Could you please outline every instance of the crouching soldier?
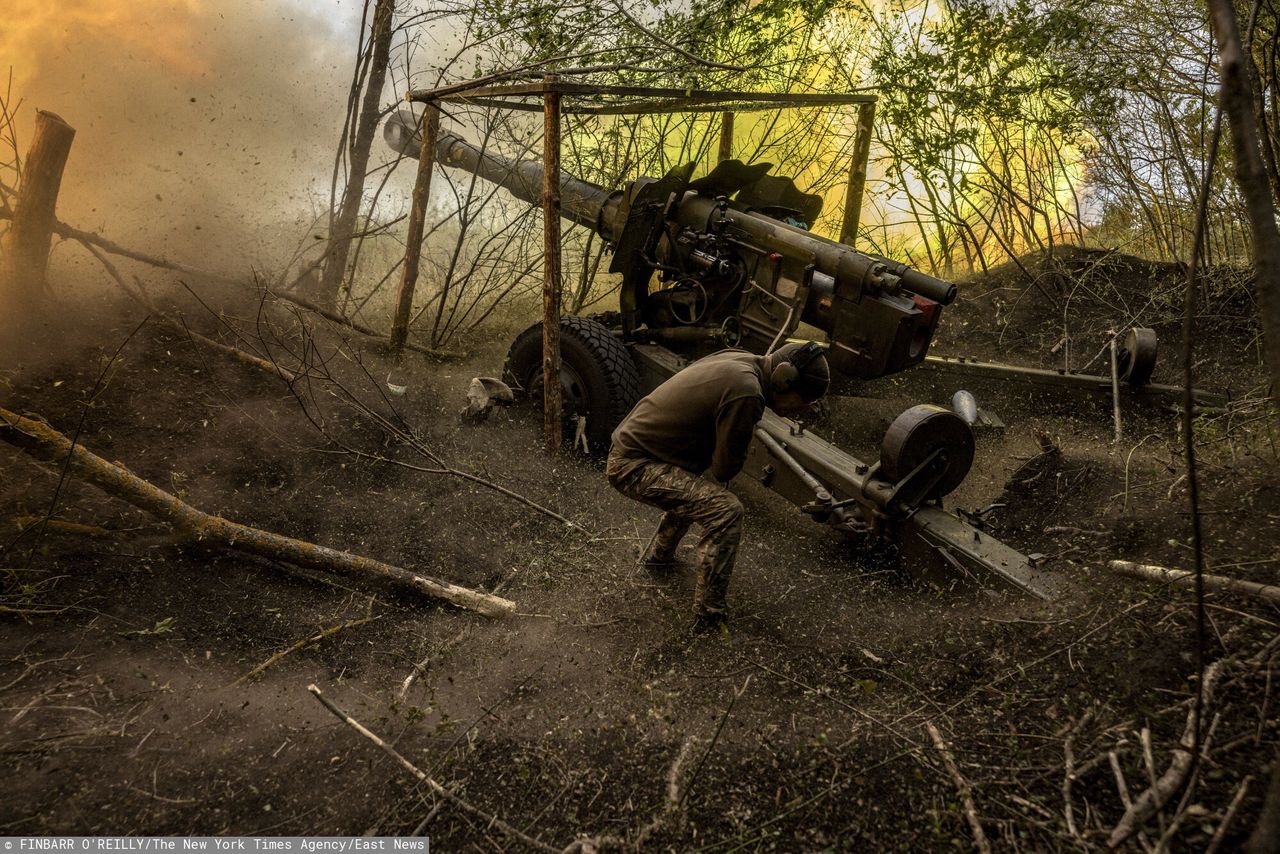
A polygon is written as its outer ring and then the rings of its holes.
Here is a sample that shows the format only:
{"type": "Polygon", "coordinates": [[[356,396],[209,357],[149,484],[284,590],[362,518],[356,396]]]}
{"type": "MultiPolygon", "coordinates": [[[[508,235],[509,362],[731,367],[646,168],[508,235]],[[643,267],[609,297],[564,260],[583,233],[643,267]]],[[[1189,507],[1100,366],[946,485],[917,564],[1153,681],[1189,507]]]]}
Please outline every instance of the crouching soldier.
{"type": "Polygon", "coordinates": [[[605,472],[611,484],[624,495],[665,511],[641,562],[653,572],[672,568],[676,549],[691,525],[696,522],[703,532],[698,547],[698,578],[694,600],[695,630],[718,627],[727,617],[726,595],[741,536],[742,503],[725,486],[742,470],[755,428],[766,406],[783,416],[795,416],[826,394],[830,375],[825,357],[816,342],[786,344],[766,357],[739,350],[722,351],[692,363],[640,400],[612,434],[612,445],[605,472]]]}

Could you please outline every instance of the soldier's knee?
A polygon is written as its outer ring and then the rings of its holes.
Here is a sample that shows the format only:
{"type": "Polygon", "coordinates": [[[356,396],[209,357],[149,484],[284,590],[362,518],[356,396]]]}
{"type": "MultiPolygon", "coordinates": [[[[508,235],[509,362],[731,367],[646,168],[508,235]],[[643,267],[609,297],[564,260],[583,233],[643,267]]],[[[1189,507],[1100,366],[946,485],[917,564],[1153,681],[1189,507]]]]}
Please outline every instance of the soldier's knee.
{"type": "Polygon", "coordinates": [[[715,521],[717,527],[735,530],[739,528],[744,511],[741,501],[734,495],[726,491],[723,495],[717,497],[715,504],[715,521]]]}

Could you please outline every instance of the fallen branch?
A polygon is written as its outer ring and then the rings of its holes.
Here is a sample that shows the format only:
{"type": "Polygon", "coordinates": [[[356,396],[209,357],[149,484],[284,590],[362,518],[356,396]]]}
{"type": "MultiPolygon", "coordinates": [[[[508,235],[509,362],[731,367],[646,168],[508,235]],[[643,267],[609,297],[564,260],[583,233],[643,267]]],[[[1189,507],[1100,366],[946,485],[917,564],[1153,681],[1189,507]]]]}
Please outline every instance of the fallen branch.
{"type": "Polygon", "coordinates": [[[504,834],[540,851],[555,852],[554,848],[524,833],[495,816],[472,805],[428,776],[382,739],[357,721],[327,698],[315,684],[309,684],[308,689],[333,715],[370,741],[395,760],[418,780],[429,787],[434,793],[469,813],[481,819],[504,834]]]}
{"type": "Polygon", "coordinates": [[[25,530],[35,525],[44,524],[46,530],[75,535],[96,538],[111,538],[120,536],[123,532],[98,526],[34,515],[23,515],[12,518],[12,523],[20,530],[25,530]]]}
{"type": "Polygon", "coordinates": [[[982,854],[990,854],[991,848],[981,825],[973,798],[971,786],[961,774],[945,742],[932,722],[926,722],[926,727],[934,746],[940,754],[946,768],[961,797],[964,812],[972,831],[976,849],[982,854]]]}
{"type": "Polygon", "coordinates": [[[222,343],[190,330],[185,324],[174,318],[154,304],[140,288],[131,287],[115,267],[98,248],[80,239],[81,244],[94,256],[125,293],[137,302],[147,311],[189,338],[236,360],[279,377],[288,382],[294,382],[298,376],[279,365],[242,350],[222,343]]]}
{"type": "MultiPolygon", "coordinates": [[[[277,292],[263,285],[258,285],[268,296],[289,302],[301,308],[316,314],[332,322],[367,336],[387,340],[389,336],[353,319],[347,318],[341,314],[295,295],[277,292]]],[[[462,358],[462,354],[457,352],[427,347],[406,341],[403,345],[404,348],[439,360],[454,360],[462,358]]]]}
{"type": "MultiPolygon", "coordinates": [[[[1120,560],[1113,560],[1108,563],[1109,568],[1135,577],[1181,587],[1194,587],[1195,577],[1193,572],[1120,560]]],[[[1270,602],[1280,604],[1280,586],[1240,580],[1217,575],[1203,574],[1203,583],[1206,590],[1244,595],[1260,598],[1270,602]]]]}
{"type": "Polygon", "coordinates": [[[650,841],[655,834],[672,825],[683,821],[685,817],[684,801],[702,764],[691,774],[684,768],[698,742],[697,737],[689,736],[685,740],[669,768],[667,775],[667,791],[663,804],[656,812],[651,820],[639,830],[633,838],[625,839],[610,835],[603,835],[579,838],[562,850],[561,854],[591,854],[610,849],[637,851],[646,850],[650,841]]]}
{"type": "MultiPolygon", "coordinates": [[[[1199,717],[1194,707],[1189,713],[1179,744],[1175,746],[1173,756],[1167,769],[1150,787],[1126,806],[1126,811],[1109,836],[1107,846],[1113,849],[1125,841],[1170,800],[1185,782],[1192,763],[1192,745],[1198,743],[1195,734],[1199,717]]],[[[1200,690],[1203,701],[1203,707],[1207,709],[1218,677],[1222,669],[1222,662],[1218,661],[1206,668],[1200,690]]]]}
{"type": "Polygon", "coordinates": [[[316,569],[363,578],[376,577],[420,594],[426,594],[491,617],[505,616],[515,612],[515,602],[424,576],[389,564],[243,525],[196,509],[118,465],[106,461],[72,442],[46,424],[0,408],[0,439],[45,462],[68,462],[71,471],[90,483],[178,528],[214,545],[316,569]]]}
{"type": "MultiPolygon", "coordinates": [[[[65,239],[75,240],[85,244],[91,244],[110,254],[131,259],[150,266],[176,271],[245,288],[246,283],[238,279],[157,256],[129,249],[94,232],[81,230],[55,219],[54,233],[65,239]]],[[[295,295],[279,292],[263,287],[267,294],[318,314],[335,323],[345,326],[370,337],[388,339],[387,335],[295,295]]],[[[408,349],[430,357],[445,360],[460,358],[462,354],[407,342],[404,346],[408,349]]],[[[12,211],[0,207],[0,219],[12,219],[12,211]]]]}
{"type": "Polygon", "coordinates": [[[233,686],[239,685],[259,675],[268,668],[287,656],[308,646],[318,642],[343,630],[368,623],[378,619],[378,617],[368,617],[346,622],[322,630],[316,634],[298,641],[286,648],[272,655],[266,660],[233,682],[233,686]]]}
{"type": "Polygon", "coordinates": [[[1253,778],[1249,775],[1242,780],[1213,836],[1205,850],[1205,854],[1214,854],[1221,845],[1253,778]]]}
{"type": "Polygon", "coordinates": [[[1094,713],[1090,708],[1079,721],[1069,728],[1064,739],[1064,774],[1061,789],[1064,805],[1064,816],[1068,831],[1073,839],[1081,839],[1075,823],[1072,796],[1072,785],[1100,761],[1100,756],[1080,767],[1076,768],[1073,744],[1076,734],[1082,731],[1092,720],[1094,713]]]}

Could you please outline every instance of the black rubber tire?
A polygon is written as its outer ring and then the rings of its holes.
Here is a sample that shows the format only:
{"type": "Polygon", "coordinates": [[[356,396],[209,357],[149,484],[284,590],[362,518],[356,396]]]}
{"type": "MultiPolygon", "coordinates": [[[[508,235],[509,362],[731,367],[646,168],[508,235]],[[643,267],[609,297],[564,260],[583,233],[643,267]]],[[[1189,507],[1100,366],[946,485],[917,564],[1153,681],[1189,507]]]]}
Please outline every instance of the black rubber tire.
{"type": "Polygon", "coordinates": [[[945,471],[928,498],[940,498],[957,488],[970,470],[975,454],[975,442],[972,429],[964,419],[951,410],[931,404],[920,404],[905,411],[897,417],[886,432],[881,445],[880,475],[890,482],[897,482],[906,477],[940,447],[948,452],[948,458],[945,471]]]}
{"type": "MultiPolygon", "coordinates": [[[[561,321],[561,345],[562,381],[567,442],[573,439],[574,415],[587,417],[586,436],[593,452],[602,452],[609,447],[611,434],[641,396],[639,371],[625,345],[612,334],[608,327],[593,319],[575,316],[562,316],[561,321]]],[[[510,346],[503,374],[504,380],[519,394],[540,398],[543,379],[542,349],[543,325],[538,323],[520,333],[510,346]]]]}
{"type": "Polygon", "coordinates": [[[1158,352],[1158,339],[1155,330],[1143,327],[1134,327],[1129,330],[1120,345],[1117,356],[1119,377],[1135,387],[1140,387],[1149,383],[1155,369],[1158,352]]]}

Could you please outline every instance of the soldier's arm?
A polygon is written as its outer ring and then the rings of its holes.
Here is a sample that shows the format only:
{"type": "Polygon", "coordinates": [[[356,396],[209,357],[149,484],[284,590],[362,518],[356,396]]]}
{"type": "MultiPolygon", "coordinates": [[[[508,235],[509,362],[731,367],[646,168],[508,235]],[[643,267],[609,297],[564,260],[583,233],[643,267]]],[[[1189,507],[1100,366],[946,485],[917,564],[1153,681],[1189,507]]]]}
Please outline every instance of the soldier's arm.
{"type": "Polygon", "coordinates": [[[764,399],[758,396],[745,396],[728,401],[721,406],[717,414],[716,425],[717,439],[710,470],[712,476],[721,483],[726,484],[741,471],[745,463],[748,449],[753,436],[755,426],[762,416],[764,409],[764,399]]]}

